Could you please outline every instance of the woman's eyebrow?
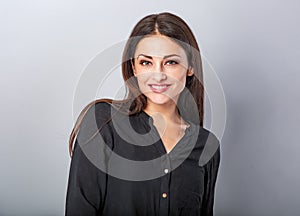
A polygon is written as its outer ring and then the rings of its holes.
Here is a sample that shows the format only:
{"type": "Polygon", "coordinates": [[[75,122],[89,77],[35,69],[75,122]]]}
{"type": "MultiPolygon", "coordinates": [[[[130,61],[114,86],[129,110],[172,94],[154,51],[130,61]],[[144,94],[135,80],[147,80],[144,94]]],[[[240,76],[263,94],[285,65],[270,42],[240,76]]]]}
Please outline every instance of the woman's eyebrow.
{"type": "MultiPolygon", "coordinates": [[[[171,57],[176,56],[180,58],[181,58],[181,56],[176,54],[169,54],[171,55],[167,55],[162,58],[165,59],[171,57]]],[[[153,59],[152,56],[147,55],[143,54],[139,54],[137,57],[137,59],[141,56],[145,57],[146,58],[153,59]]]]}

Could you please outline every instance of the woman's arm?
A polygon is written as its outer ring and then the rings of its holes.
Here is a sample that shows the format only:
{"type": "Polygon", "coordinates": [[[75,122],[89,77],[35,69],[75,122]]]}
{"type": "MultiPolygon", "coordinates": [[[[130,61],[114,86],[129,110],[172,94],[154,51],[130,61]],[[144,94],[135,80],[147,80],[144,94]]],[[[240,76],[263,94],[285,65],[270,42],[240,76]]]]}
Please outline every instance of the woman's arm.
{"type": "Polygon", "coordinates": [[[86,216],[101,215],[103,205],[106,195],[108,173],[102,171],[103,166],[100,165],[106,165],[108,158],[108,151],[107,151],[112,144],[112,140],[110,128],[106,124],[110,116],[110,106],[105,103],[98,103],[92,106],[87,112],[82,121],[79,132],[75,141],[72,156],[69,175],[66,200],[65,215],[70,216],[75,216],[79,215],[86,216]],[[96,132],[98,138],[92,138],[96,132]],[[99,134],[103,138],[99,140],[99,134]],[[100,127],[102,131],[98,131],[100,127]],[[104,148],[100,146],[107,146],[104,148]]]}
{"type": "Polygon", "coordinates": [[[213,216],[214,197],[215,193],[215,186],[219,168],[220,160],[220,147],[218,147],[215,153],[208,163],[205,166],[205,191],[203,199],[201,216],[213,216]]]}
{"type": "Polygon", "coordinates": [[[66,201],[65,216],[75,216],[80,215],[84,216],[89,215],[89,216],[98,215],[101,208],[102,198],[101,194],[105,191],[106,183],[106,175],[91,163],[82,150],[77,140],[76,140],[73,152],[70,169],[68,184],[66,201]]]}

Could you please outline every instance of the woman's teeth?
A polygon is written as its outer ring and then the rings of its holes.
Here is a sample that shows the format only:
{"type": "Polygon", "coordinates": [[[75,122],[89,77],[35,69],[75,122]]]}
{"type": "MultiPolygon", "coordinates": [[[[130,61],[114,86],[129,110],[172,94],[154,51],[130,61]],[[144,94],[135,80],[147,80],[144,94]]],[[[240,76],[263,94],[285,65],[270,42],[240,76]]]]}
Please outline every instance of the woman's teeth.
{"type": "Polygon", "coordinates": [[[151,85],[151,87],[159,90],[162,89],[167,88],[167,85],[151,85]]]}

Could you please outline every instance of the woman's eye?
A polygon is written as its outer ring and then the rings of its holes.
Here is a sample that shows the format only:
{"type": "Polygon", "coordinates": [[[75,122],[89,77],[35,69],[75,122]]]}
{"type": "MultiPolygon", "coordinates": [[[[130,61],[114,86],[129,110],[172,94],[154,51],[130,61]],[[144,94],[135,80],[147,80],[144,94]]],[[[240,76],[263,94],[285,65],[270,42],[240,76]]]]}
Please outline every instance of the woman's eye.
{"type": "Polygon", "coordinates": [[[147,66],[151,64],[151,62],[147,61],[140,61],[140,64],[143,66],[147,66]]]}
{"type": "Polygon", "coordinates": [[[179,64],[177,62],[173,60],[170,60],[165,63],[168,65],[172,65],[179,64]]]}

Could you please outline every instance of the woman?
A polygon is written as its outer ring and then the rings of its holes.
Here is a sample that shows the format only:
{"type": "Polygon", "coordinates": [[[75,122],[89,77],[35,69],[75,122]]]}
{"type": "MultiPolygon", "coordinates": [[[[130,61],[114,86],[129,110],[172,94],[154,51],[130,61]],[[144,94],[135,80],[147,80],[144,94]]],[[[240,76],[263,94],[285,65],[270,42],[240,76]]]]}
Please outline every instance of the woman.
{"type": "Polygon", "coordinates": [[[177,216],[182,215],[213,215],[214,193],[220,158],[219,141],[212,133],[203,128],[203,105],[204,91],[201,59],[198,45],[193,34],[187,24],[179,17],[170,13],[161,13],[146,16],[136,24],[124,49],[122,63],[122,73],[128,91],[125,99],[120,101],[105,99],[96,100],[87,105],[80,114],[71,134],[69,147],[72,158],[69,177],[66,204],[66,215],[167,215],[177,216]],[[205,149],[215,149],[209,151],[205,149]]]}

